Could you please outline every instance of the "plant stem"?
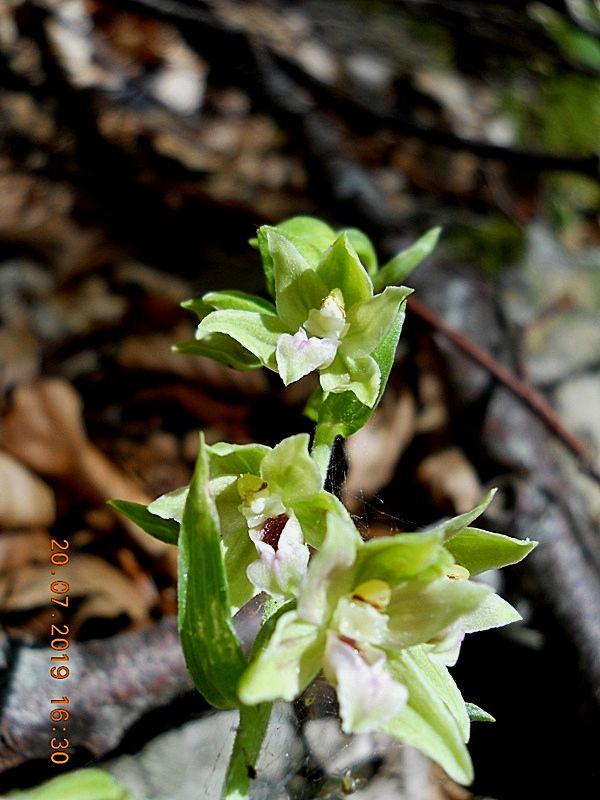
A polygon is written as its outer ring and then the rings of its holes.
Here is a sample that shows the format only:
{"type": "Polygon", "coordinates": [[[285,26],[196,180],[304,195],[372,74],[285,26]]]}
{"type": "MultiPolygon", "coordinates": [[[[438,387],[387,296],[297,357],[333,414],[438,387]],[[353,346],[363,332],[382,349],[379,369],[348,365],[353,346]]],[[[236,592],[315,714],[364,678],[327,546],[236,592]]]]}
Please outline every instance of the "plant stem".
{"type": "Polygon", "coordinates": [[[255,706],[241,706],[239,710],[240,715],[239,724],[226,776],[222,800],[248,800],[250,784],[255,775],[255,767],[265,735],[273,703],[263,703],[255,706]]]}
{"type": "Polygon", "coordinates": [[[331,458],[334,443],[338,433],[338,426],[327,423],[323,423],[316,426],[311,450],[311,454],[321,473],[323,483],[325,483],[331,458]]]}

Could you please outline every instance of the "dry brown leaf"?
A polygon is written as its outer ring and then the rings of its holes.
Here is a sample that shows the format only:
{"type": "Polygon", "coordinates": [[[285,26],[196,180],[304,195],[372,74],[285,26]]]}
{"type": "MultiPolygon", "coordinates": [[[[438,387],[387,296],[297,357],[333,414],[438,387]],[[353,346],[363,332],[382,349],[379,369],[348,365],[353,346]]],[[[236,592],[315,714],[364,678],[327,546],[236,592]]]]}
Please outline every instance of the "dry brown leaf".
{"type": "Polygon", "coordinates": [[[474,507],[481,500],[483,489],[476,472],[464,453],[459,447],[453,447],[426,457],[419,465],[417,469],[417,478],[427,489],[433,502],[457,514],[463,513],[474,507]]]}
{"type": "Polygon", "coordinates": [[[419,409],[415,425],[417,433],[428,433],[442,428],[448,423],[448,410],[445,399],[445,390],[443,382],[438,374],[430,370],[421,370],[419,377],[419,409]]]}
{"type": "Polygon", "coordinates": [[[76,598],[82,599],[71,621],[75,629],[89,618],[113,618],[125,613],[133,622],[139,623],[148,619],[150,608],[148,601],[132,582],[119,570],[97,556],[86,554],[74,554],[68,564],[61,568],[60,576],[51,576],[50,564],[30,564],[0,577],[0,587],[1,609],[3,613],[50,607],[50,584],[52,580],[68,581],[68,592],[71,605],[76,598]]]}
{"type": "Polygon", "coordinates": [[[2,489],[0,493],[0,528],[14,528],[47,527],[54,523],[56,514],[54,496],[50,488],[40,479],[14,458],[6,453],[0,451],[0,485],[2,489]]]}
{"type": "Polygon", "coordinates": [[[359,499],[372,497],[381,489],[389,483],[401,454],[413,437],[416,411],[412,395],[404,389],[396,398],[387,397],[369,422],[346,441],[346,452],[349,466],[347,479],[342,491],[342,498],[350,511],[356,512],[360,506],[359,499]]]}
{"type": "MultiPolygon", "coordinates": [[[[0,434],[0,443],[13,455],[41,474],[60,478],[82,497],[97,502],[116,498],[147,504],[151,499],[135,480],[117,469],[98,448],[88,440],[83,424],[81,398],[69,384],[59,379],[51,379],[20,387],[13,393],[12,406],[5,417],[0,434]]],[[[124,517],[119,517],[121,523],[140,547],[153,556],[166,558],[169,571],[176,575],[176,548],[154,539],[124,517]]]]}
{"type": "Polygon", "coordinates": [[[42,530],[30,530],[26,531],[3,531],[0,535],[0,576],[15,571],[28,564],[37,563],[43,563],[47,566],[49,555],[49,534],[42,530]]]}

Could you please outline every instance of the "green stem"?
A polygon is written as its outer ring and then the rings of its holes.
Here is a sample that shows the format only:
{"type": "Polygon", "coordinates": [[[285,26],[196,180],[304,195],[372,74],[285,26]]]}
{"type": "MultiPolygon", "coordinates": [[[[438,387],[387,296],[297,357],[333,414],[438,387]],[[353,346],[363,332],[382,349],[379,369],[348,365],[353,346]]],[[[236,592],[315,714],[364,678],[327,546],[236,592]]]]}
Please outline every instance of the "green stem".
{"type": "Polygon", "coordinates": [[[339,432],[338,426],[326,423],[316,425],[311,452],[313,458],[320,470],[323,483],[325,483],[331,458],[334,442],[339,432]]]}
{"type": "Polygon", "coordinates": [[[255,706],[241,706],[239,710],[240,715],[239,724],[226,776],[222,800],[248,800],[250,784],[255,774],[255,768],[266,731],[273,703],[263,703],[255,706]]]}

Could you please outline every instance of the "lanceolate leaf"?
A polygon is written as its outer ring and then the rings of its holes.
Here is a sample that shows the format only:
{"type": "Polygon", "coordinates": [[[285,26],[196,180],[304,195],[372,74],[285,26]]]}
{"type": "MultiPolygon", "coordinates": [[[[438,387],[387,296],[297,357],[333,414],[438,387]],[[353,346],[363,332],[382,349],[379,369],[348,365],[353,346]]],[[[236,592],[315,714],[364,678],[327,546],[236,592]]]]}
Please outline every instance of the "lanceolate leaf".
{"type": "Polygon", "coordinates": [[[435,248],[442,229],[438,227],[432,229],[425,234],[410,247],[396,255],[372,277],[376,291],[380,291],[385,287],[391,285],[397,285],[403,282],[408,276],[435,248]]]}
{"type": "Polygon", "coordinates": [[[187,665],[198,689],[212,705],[218,708],[230,708],[239,706],[236,691],[237,683],[245,667],[245,662],[238,639],[235,634],[230,614],[230,603],[217,512],[208,488],[209,473],[208,456],[202,435],[198,458],[185,506],[179,540],[178,620],[180,637],[187,665]]]}
{"type": "Polygon", "coordinates": [[[122,513],[141,528],[147,533],[164,542],[171,544],[177,544],[179,533],[179,525],[176,521],[169,519],[164,519],[151,513],[145,505],[133,502],[120,500],[114,500],[107,503],[117,510],[122,513]]]}

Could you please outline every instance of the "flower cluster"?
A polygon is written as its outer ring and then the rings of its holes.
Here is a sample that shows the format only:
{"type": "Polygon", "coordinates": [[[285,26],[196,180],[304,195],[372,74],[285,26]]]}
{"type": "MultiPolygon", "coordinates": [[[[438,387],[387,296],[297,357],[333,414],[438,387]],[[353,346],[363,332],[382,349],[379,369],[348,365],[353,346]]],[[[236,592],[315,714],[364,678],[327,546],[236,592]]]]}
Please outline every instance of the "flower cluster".
{"type": "MultiPolygon", "coordinates": [[[[379,269],[372,245],[363,233],[350,229],[337,233],[320,221],[303,217],[259,229],[257,240],[272,301],[235,291],[210,293],[185,304],[200,316],[196,341],[179,345],[179,350],[204,354],[242,369],[264,366],[278,373],[286,385],[317,371],[320,383],[311,412],[317,423],[312,451],[308,434],[291,435],[272,448],[258,444],[205,444],[201,436],[197,466],[190,484],[160,497],[146,508],[132,503],[114,504],[152,534],[179,544],[179,630],[188,666],[200,691],[217,707],[240,707],[241,727],[253,707],[256,730],[263,729],[262,709],[272,700],[295,700],[320,672],[336,688],[342,727],[346,733],[382,730],[424,751],[459,782],[468,783],[473,775],[467,748],[470,719],[491,719],[479,708],[465,704],[447,668],[456,662],[464,634],[511,623],[520,615],[484,583],[471,579],[479,573],[520,561],[536,544],[471,527],[493,498],[490,492],[475,509],[423,532],[402,533],[364,542],[343,504],[323,487],[334,436],[348,435],[364,423],[381,397],[392,363],[409,290],[395,284],[431,250],[440,231],[434,230],[379,269]],[[257,594],[266,599],[264,621],[248,659],[242,654],[232,616],[257,594]]],[[[234,783],[247,767],[230,772],[234,783]]]]}

